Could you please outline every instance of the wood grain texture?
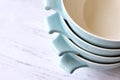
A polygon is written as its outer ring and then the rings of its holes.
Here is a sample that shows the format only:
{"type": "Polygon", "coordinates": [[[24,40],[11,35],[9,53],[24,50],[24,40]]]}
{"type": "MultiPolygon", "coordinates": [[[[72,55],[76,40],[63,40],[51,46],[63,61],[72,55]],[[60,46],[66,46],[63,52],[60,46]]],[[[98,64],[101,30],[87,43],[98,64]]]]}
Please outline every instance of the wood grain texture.
{"type": "Polygon", "coordinates": [[[65,72],[59,66],[59,59],[56,53],[58,53],[57,52],[53,46],[52,47],[51,42],[55,37],[55,35],[49,35],[47,29],[46,31],[46,27],[45,18],[49,15],[53,13],[53,11],[45,11],[44,8],[44,0],[0,0],[0,80],[102,80],[120,80],[120,68],[108,71],[100,71],[87,68],[83,68],[79,69],[72,74],[69,74],[65,72]]]}

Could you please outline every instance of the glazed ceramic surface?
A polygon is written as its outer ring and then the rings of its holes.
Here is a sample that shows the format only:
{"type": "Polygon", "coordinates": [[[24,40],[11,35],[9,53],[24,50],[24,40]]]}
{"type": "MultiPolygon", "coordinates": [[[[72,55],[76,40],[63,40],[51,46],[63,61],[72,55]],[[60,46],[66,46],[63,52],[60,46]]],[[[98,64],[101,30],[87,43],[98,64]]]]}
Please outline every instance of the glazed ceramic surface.
{"type": "MultiPolygon", "coordinates": [[[[46,7],[45,7],[47,10],[52,9],[56,11],[66,19],[70,25],[73,30],[80,36],[82,37],[80,38],[82,38],[88,42],[94,45],[107,48],[113,48],[111,49],[116,48],[114,49],[118,48],[116,49],[120,48],[120,41],[118,40],[112,40],[103,38],[95,35],[87,31],[82,27],[84,26],[77,26],[79,25],[75,23],[75,22],[70,16],[66,10],[65,6],[63,1],[65,0],[46,0],[46,7]]],[[[77,9],[81,9],[80,6],[79,8],[75,8],[77,9]]],[[[115,35],[110,35],[113,36],[115,35]]]]}
{"type": "Polygon", "coordinates": [[[70,52],[77,55],[81,55],[80,56],[92,61],[100,63],[107,63],[105,64],[110,63],[119,63],[120,61],[120,57],[104,57],[92,54],[84,50],[79,47],[78,47],[73,43],[66,37],[63,35],[59,35],[53,42],[54,46],[58,49],[59,53],[60,56],[66,54],[64,53],[70,52]]]}
{"type": "Polygon", "coordinates": [[[57,32],[61,33],[65,35],[69,38],[76,44],[83,49],[93,54],[96,54],[102,56],[118,56],[119,58],[120,53],[120,49],[108,49],[95,46],[81,39],[81,37],[80,37],[73,32],[72,31],[70,28],[71,27],[66,24],[64,18],[63,20],[63,16],[62,18],[58,13],[56,13],[52,15],[47,18],[47,22],[49,26],[49,31],[50,33],[57,32]]]}

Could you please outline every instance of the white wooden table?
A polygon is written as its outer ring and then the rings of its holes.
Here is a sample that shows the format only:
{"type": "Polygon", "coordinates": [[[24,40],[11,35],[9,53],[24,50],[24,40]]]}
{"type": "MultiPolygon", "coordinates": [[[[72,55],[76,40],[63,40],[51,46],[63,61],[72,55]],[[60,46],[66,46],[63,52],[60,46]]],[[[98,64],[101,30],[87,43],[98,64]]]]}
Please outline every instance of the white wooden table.
{"type": "Polygon", "coordinates": [[[53,46],[52,47],[51,42],[55,37],[55,35],[49,35],[46,29],[45,18],[52,13],[54,12],[50,11],[45,11],[43,6],[44,0],[0,0],[0,80],[120,80],[120,68],[108,71],[99,71],[87,68],[82,68],[76,71],[72,74],[69,74],[59,67],[59,59],[56,53],[57,52],[53,46]]]}

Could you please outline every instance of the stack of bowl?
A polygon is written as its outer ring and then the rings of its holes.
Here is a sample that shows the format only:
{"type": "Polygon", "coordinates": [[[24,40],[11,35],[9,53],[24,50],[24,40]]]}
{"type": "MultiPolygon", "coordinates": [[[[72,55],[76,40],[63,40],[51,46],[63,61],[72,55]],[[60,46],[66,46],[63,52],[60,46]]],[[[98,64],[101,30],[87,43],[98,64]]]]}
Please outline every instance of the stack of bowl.
{"type": "Polygon", "coordinates": [[[50,34],[56,32],[60,33],[59,34],[57,38],[53,41],[54,46],[58,49],[59,53],[59,56],[61,56],[61,64],[63,68],[67,71],[71,73],[78,68],[83,67],[89,67],[102,70],[112,69],[120,66],[120,36],[119,38],[120,33],[119,29],[120,23],[119,24],[120,18],[120,11],[118,7],[120,7],[119,2],[120,4],[120,0],[94,0],[93,1],[89,0],[46,0],[45,8],[48,10],[52,9],[56,11],[56,13],[52,14],[53,15],[47,17],[47,23],[49,27],[49,32],[50,34]]]}

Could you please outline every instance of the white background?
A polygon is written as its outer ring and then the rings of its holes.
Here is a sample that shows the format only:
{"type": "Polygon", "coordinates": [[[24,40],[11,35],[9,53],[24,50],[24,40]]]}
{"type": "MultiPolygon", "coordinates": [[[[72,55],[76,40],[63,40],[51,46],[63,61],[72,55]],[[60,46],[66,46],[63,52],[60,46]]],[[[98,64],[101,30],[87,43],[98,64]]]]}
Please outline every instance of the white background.
{"type": "Polygon", "coordinates": [[[101,71],[95,70],[88,68],[83,68],[79,69],[72,74],[67,73],[59,67],[59,59],[56,53],[58,53],[57,52],[53,46],[52,47],[51,42],[55,37],[55,35],[49,35],[47,30],[46,27],[45,18],[49,15],[53,13],[53,11],[45,11],[43,6],[44,0],[0,0],[0,80],[120,80],[120,68],[118,69],[111,70],[107,71],[101,71]]]}

